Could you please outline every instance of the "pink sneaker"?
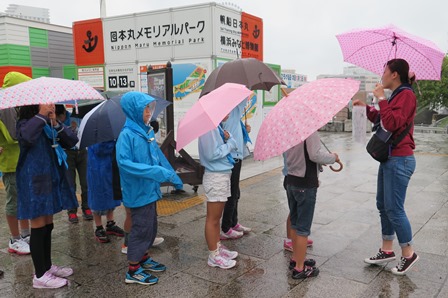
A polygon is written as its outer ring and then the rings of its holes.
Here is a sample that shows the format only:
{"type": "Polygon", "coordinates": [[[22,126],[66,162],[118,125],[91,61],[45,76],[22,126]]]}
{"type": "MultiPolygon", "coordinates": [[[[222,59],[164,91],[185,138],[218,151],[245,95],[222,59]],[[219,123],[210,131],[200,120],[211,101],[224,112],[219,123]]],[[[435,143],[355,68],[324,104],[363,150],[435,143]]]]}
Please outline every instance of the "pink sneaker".
{"type": "Polygon", "coordinates": [[[224,240],[235,239],[241,238],[243,236],[243,232],[239,232],[234,230],[231,228],[227,231],[229,232],[224,233],[222,230],[220,233],[220,240],[224,240]]]}
{"type": "Polygon", "coordinates": [[[208,265],[212,267],[218,267],[222,269],[229,269],[235,266],[236,265],[236,261],[234,260],[227,259],[220,255],[221,254],[214,255],[216,256],[209,255],[208,260],[208,265]]]}
{"type": "Polygon", "coordinates": [[[53,289],[62,287],[68,284],[66,279],[55,276],[48,272],[46,272],[42,277],[38,278],[34,275],[33,278],[33,288],[44,289],[53,289]]]}
{"type": "Polygon", "coordinates": [[[52,265],[50,269],[47,272],[57,277],[59,277],[64,278],[72,275],[73,273],[73,272],[72,268],[66,267],[62,267],[54,265],[52,265]]]}
{"type": "MultiPolygon", "coordinates": [[[[292,252],[293,252],[292,241],[291,239],[285,239],[284,242],[284,250],[286,250],[292,252]]],[[[313,240],[309,239],[307,241],[307,247],[311,247],[313,244],[313,240]]]]}
{"type": "Polygon", "coordinates": [[[237,225],[232,228],[234,230],[238,232],[243,232],[245,234],[249,233],[253,229],[246,227],[245,227],[242,225],[238,223],[237,225]]]}
{"type": "Polygon", "coordinates": [[[238,252],[229,250],[229,249],[220,243],[218,245],[219,255],[225,258],[226,259],[232,260],[238,257],[238,252]]]}

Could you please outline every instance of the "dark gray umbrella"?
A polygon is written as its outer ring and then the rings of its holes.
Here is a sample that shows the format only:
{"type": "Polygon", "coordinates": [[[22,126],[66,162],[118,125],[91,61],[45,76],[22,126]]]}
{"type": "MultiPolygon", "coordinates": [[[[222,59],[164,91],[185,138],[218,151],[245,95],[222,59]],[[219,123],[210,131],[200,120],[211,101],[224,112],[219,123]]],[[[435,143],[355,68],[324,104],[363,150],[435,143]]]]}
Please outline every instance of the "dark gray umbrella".
{"type": "MultiPolygon", "coordinates": [[[[82,120],[79,128],[78,135],[80,140],[79,144],[79,148],[84,148],[94,144],[113,140],[117,139],[126,120],[126,117],[121,107],[120,102],[122,95],[119,95],[107,100],[94,108],[88,113],[85,116],[82,120]]],[[[155,111],[152,116],[151,120],[155,120],[160,112],[164,110],[171,102],[156,96],[151,95],[156,101],[155,111]]]]}
{"type": "Polygon", "coordinates": [[[236,83],[244,85],[251,90],[264,90],[269,91],[273,86],[281,84],[286,85],[284,81],[268,66],[262,62],[254,58],[243,58],[227,62],[216,69],[210,74],[206,81],[200,96],[202,96],[210,92],[226,83],[236,83]]]}

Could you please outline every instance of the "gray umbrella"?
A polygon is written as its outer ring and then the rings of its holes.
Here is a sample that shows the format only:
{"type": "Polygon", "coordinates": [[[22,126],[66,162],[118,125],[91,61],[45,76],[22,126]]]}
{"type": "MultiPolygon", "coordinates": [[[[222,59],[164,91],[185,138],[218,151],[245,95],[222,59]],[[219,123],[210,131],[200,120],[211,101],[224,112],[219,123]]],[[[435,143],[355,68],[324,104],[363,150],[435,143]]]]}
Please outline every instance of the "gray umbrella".
{"type": "Polygon", "coordinates": [[[268,66],[262,62],[254,58],[243,58],[227,62],[216,69],[210,74],[206,81],[200,96],[202,96],[210,92],[226,83],[236,83],[244,85],[251,90],[264,90],[269,91],[273,86],[281,84],[286,85],[284,81],[268,66]]]}

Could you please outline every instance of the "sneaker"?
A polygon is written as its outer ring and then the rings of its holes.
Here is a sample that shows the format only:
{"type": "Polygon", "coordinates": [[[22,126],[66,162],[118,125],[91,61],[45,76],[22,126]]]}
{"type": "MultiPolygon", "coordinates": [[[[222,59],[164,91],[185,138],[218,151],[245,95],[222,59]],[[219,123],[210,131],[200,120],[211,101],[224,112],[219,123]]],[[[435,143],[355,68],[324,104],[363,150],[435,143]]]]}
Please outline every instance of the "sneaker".
{"type": "Polygon", "coordinates": [[[234,230],[231,228],[227,231],[229,232],[224,233],[222,230],[220,233],[220,240],[224,240],[235,239],[241,238],[243,236],[243,232],[239,232],[234,230]]]}
{"type": "Polygon", "coordinates": [[[34,274],[33,279],[33,288],[44,289],[53,289],[62,287],[68,284],[66,279],[55,276],[48,272],[47,271],[44,275],[39,278],[37,278],[34,274]]]}
{"type": "Polygon", "coordinates": [[[106,243],[110,242],[110,240],[105,230],[103,229],[97,229],[96,231],[95,229],[95,234],[96,240],[100,242],[101,243],[106,243]]]}
{"type": "Polygon", "coordinates": [[[122,244],[121,248],[121,252],[124,254],[127,254],[128,247],[126,245],[122,244]]]}
{"type": "Polygon", "coordinates": [[[47,272],[57,277],[65,278],[71,276],[73,273],[73,269],[68,267],[62,267],[54,265],[52,265],[50,269],[47,272]]]}
{"type": "Polygon", "coordinates": [[[228,248],[221,244],[219,244],[218,247],[219,255],[226,259],[232,260],[238,257],[238,252],[229,250],[228,248]]]}
{"type": "Polygon", "coordinates": [[[209,255],[208,260],[208,265],[212,267],[218,267],[222,269],[228,269],[232,268],[236,265],[236,261],[235,260],[227,259],[222,256],[219,254],[218,254],[214,256],[209,255]]]}
{"type": "Polygon", "coordinates": [[[79,221],[78,217],[76,213],[69,213],[68,215],[68,219],[70,223],[78,223],[79,221]]]}
{"type": "Polygon", "coordinates": [[[154,272],[162,272],[166,270],[166,266],[155,261],[152,258],[148,257],[145,261],[141,262],[140,263],[141,268],[145,269],[143,270],[148,270],[154,272]]]}
{"type": "Polygon", "coordinates": [[[85,220],[93,220],[93,215],[91,210],[89,209],[85,209],[83,210],[82,211],[83,215],[82,215],[85,220]]]}
{"type": "Polygon", "coordinates": [[[395,267],[391,269],[391,272],[396,275],[405,275],[407,271],[408,271],[416,264],[419,259],[419,257],[414,251],[414,253],[411,258],[409,258],[401,257],[400,263],[395,267]]]}
{"type": "Polygon", "coordinates": [[[315,267],[309,267],[305,266],[304,270],[300,271],[300,272],[295,269],[293,269],[292,274],[292,278],[295,279],[303,279],[311,277],[315,277],[319,275],[319,269],[315,267]]]}
{"type": "Polygon", "coordinates": [[[132,283],[136,283],[144,285],[151,285],[157,283],[159,279],[156,277],[148,273],[142,268],[140,267],[138,270],[133,273],[127,272],[126,274],[125,283],[132,284],[132,283]]]}
{"type": "Polygon", "coordinates": [[[232,228],[235,231],[239,232],[243,232],[243,234],[247,234],[247,233],[251,232],[252,229],[247,227],[245,227],[242,225],[238,223],[237,225],[232,228]]]}
{"type": "Polygon", "coordinates": [[[156,237],[154,241],[152,246],[157,246],[164,242],[164,238],[162,237],[156,237]]]}
{"type": "Polygon", "coordinates": [[[21,239],[16,239],[18,240],[11,240],[9,241],[9,245],[8,252],[10,253],[14,253],[20,255],[25,255],[30,254],[30,248],[29,244],[25,241],[21,239]]]}
{"type": "Polygon", "coordinates": [[[380,248],[378,253],[375,256],[368,258],[365,259],[364,262],[370,264],[380,264],[388,262],[396,259],[394,252],[392,252],[388,254],[382,251],[381,248],[380,248]]]}
{"type": "Polygon", "coordinates": [[[25,241],[29,246],[30,240],[30,235],[28,235],[24,237],[21,235],[20,238],[21,236],[22,241],[25,241]]]}
{"type": "Polygon", "coordinates": [[[109,235],[114,235],[120,237],[124,237],[124,230],[119,227],[115,224],[111,225],[113,226],[106,226],[106,233],[109,235]]]}
{"type": "MultiPolygon", "coordinates": [[[[284,250],[286,250],[292,252],[293,252],[292,240],[290,239],[285,239],[284,242],[284,250]]],[[[313,240],[309,239],[307,241],[307,247],[311,247],[313,244],[313,240]]]]}
{"type": "MultiPolygon", "coordinates": [[[[305,266],[310,267],[314,267],[316,263],[314,259],[305,259],[304,264],[305,266]]],[[[289,270],[293,270],[294,269],[296,265],[296,261],[295,261],[291,259],[290,258],[289,266],[289,270]]]]}

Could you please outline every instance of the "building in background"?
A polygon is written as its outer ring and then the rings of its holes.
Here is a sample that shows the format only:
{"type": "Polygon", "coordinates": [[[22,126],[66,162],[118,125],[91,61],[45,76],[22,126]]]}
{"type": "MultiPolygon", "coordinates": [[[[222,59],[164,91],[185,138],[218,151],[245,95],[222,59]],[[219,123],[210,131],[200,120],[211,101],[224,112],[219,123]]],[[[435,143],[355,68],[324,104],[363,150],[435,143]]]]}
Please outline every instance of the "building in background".
{"type": "Polygon", "coordinates": [[[64,78],[71,79],[77,79],[77,73],[74,64],[74,54],[71,28],[19,18],[4,16],[0,16],[0,82],[3,82],[3,78],[9,71],[18,71],[33,78],[37,78],[43,76],[64,78]]]}
{"type": "Polygon", "coordinates": [[[381,77],[362,68],[355,66],[344,67],[342,74],[326,74],[318,75],[316,79],[331,78],[351,78],[360,81],[360,91],[365,91],[368,93],[373,91],[377,83],[380,82],[381,77]]]}
{"type": "Polygon", "coordinates": [[[14,4],[9,4],[9,5],[5,12],[0,14],[1,15],[24,19],[39,22],[50,23],[50,18],[49,9],[45,8],[41,8],[14,4]]]}

